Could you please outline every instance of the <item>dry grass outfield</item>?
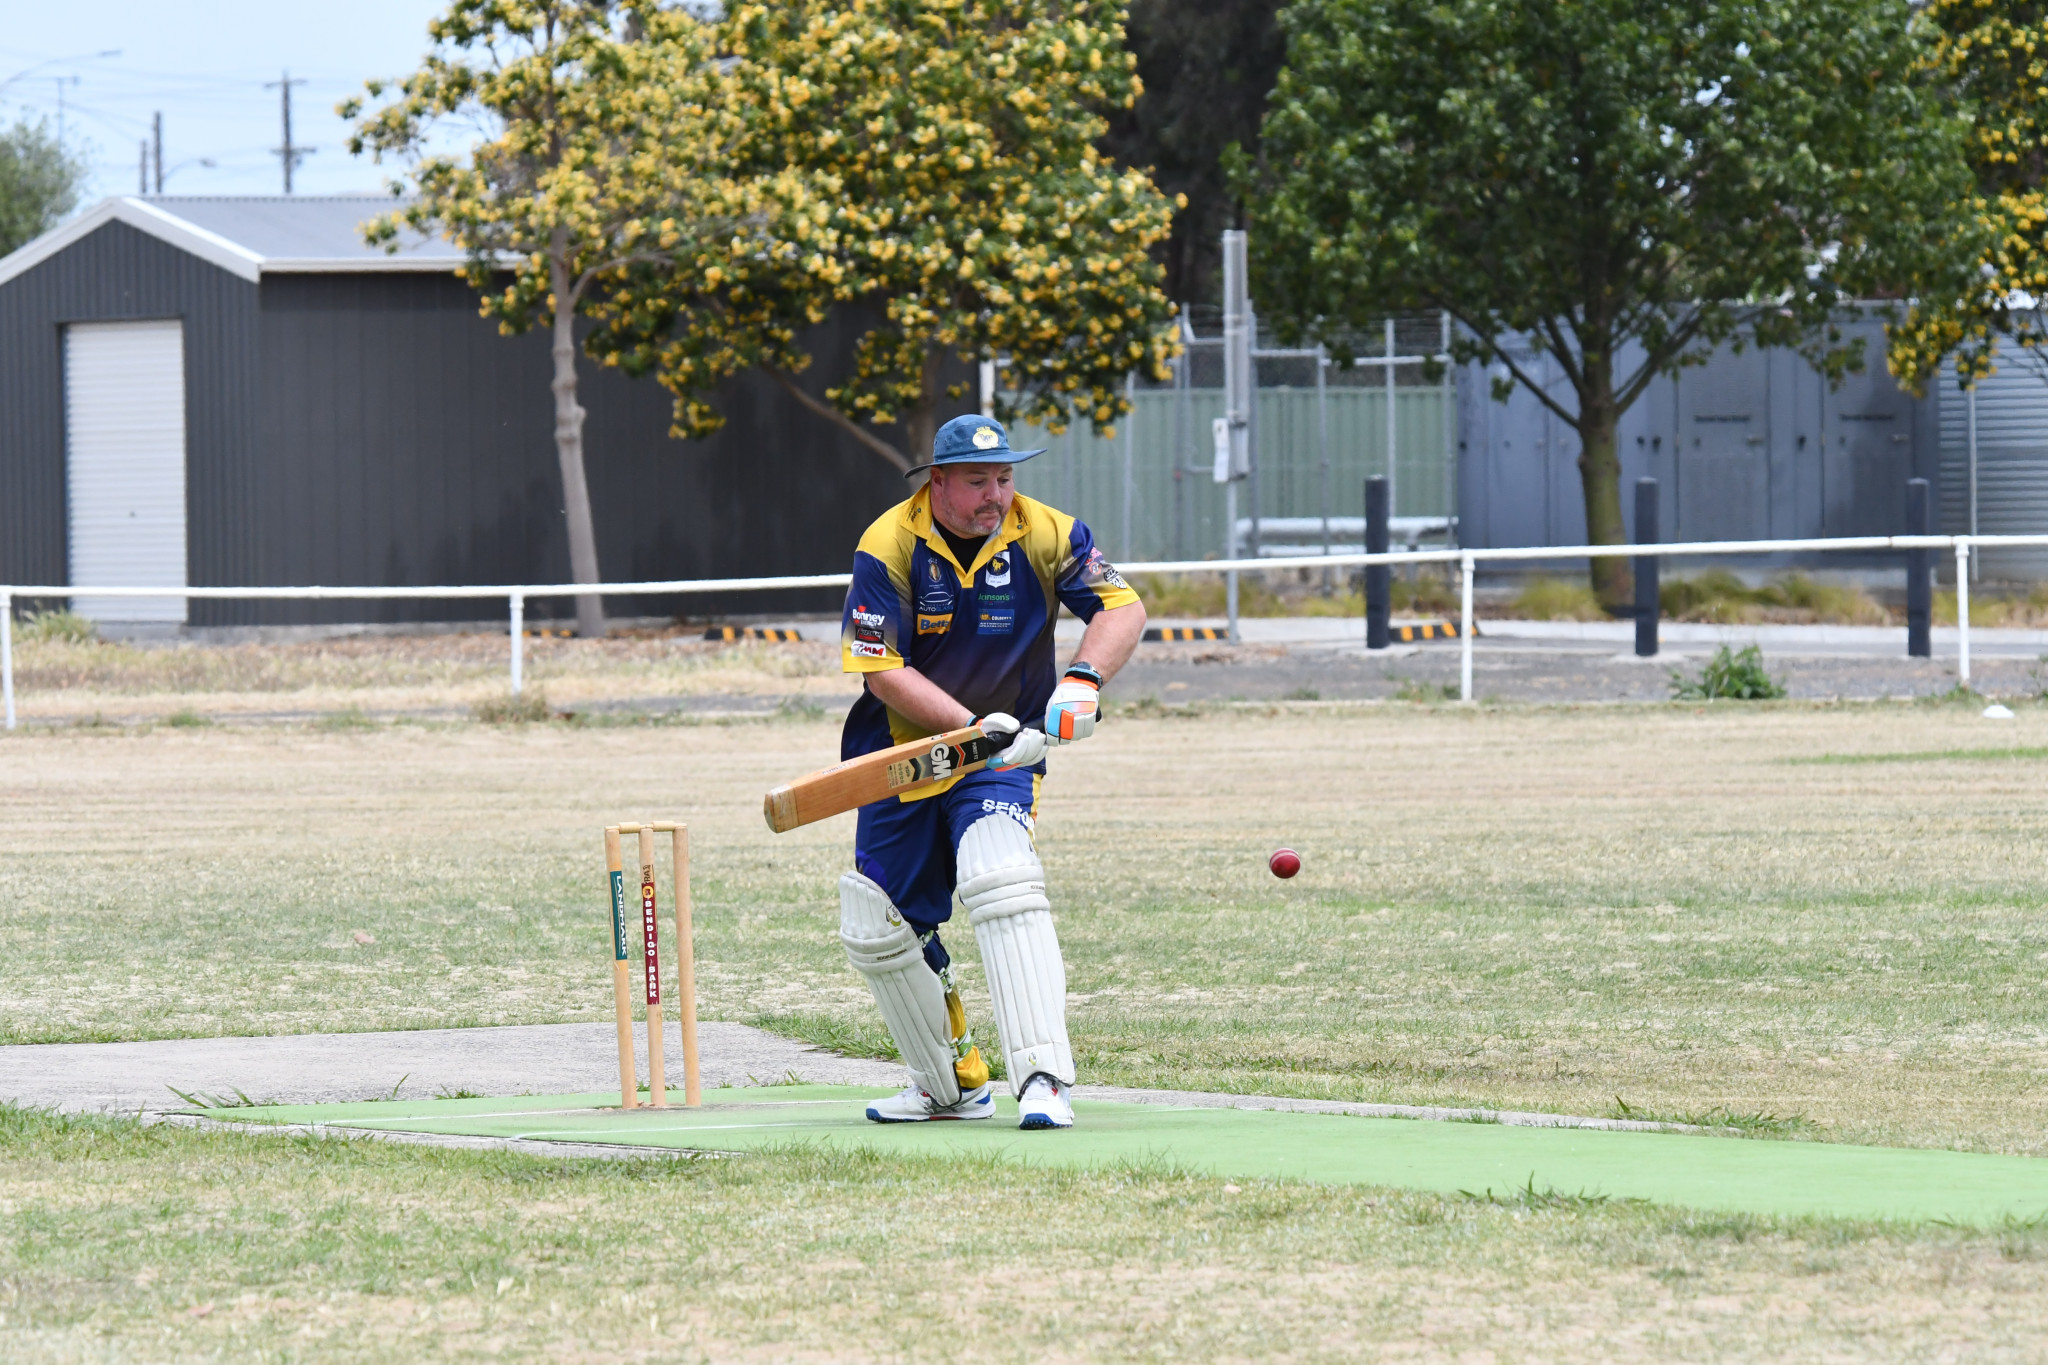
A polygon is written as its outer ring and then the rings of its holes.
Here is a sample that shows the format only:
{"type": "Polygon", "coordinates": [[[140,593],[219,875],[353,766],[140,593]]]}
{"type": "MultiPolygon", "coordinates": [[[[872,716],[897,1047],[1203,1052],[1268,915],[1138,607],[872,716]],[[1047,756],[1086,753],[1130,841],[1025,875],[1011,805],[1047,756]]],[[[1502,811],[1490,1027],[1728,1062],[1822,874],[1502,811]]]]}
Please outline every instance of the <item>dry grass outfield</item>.
{"type": "MultiPolygon", "coordinates": [[[[502,633],[347,638],[298,644],[150,645],[26,638],[17,645],[17,680],[23,716],[35,723],[91,719],[161,719],[180,712],[223,718],[291,712],[310,714],[348,710],[468,712],[471,707],[504,698],[509,680],[509,639],[502,633]]],[[[841,701],[858,689],[841,674],[837,645],[817,642],[785,645],[707,643],[681,629],[624,634],[600,641],[539,637],[525,641],[527,680],[558,709],[649,696],[769,695],[841,701]]]]}
{"type": "MultiPolygon", "coordinates": [[[[1115,721],[1090,743],[1055,755],[1040,832],[1070,963],[1074,1031],[1087,1078],[1106,1082],[1566,1110],[1739,1118],[1764,1131],[2032,1153],[2048,1148],[2048,924],[2041,915],[2048,710],[1997,727],[1958,707],[1724,707],[1537,710],[1304,707],[1115,721]],[[1304,852],[1306,871],[1289,884],[1264,872],[1265,852],[1284,842],[1304,852]],[[1800,762],[1833,753],[1881,762],[1800,762]]],[[[788,722],[723,726],[259,728],[31,733],[0,745],[0,1040],[39,1041],[600,1019],[609,1009],[599,828],[605,820],[680,813],[695,829],[705,1013],[866,1046],[876,1037],[871,1005],[836,944],[833,881],[846,860],[850,818],[777,838],[760,823],[759,792],[835,751],[831,724],[788,722]]]]}
{"type": "Polygon", "coordinates": [[[795,1150],[732,1161],[552,1162],[522,1156],[139,1128],[117,1120],[54,1120],[0,1110],[0,1355],[10,1361],[197,1360],[1175,1361],[2016,1360],[2037,1358],[2048,1309],[2048,1234],[2017,1228],[1988,1234],[1733,1218],[1562,1199],[1505,1202],[1256,1182],[1234,1185],[1146,1169],[1084,1174],[795,1150]]]}

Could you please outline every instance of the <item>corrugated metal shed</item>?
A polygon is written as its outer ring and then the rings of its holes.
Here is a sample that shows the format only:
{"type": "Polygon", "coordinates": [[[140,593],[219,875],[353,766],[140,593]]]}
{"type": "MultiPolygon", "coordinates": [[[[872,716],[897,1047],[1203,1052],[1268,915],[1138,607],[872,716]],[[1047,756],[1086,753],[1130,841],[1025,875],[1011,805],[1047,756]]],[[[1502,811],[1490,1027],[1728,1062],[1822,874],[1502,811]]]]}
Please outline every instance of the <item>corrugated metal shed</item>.
{"type": "MultiPolygon", "coordinates": [[[[1646,475],[1661,481],[1663,540],[1751,539],[1886,534],[1903,531],[1906,480],[1939,476],[1935,405],[1899,391],[1885,368],[1881,323],[1861,318],[1846,325],[1866,346],[1865,369],[1833,389],[1793,351],[1722,347],[1702,366],[1655,380],[1620,423],[1624,519],[1633,520],[1633,481],[1646,475]]],[[[1520,385],[1504,404],[1491,400],[1489,374],[1473,365],[1459,375],[1460,537],[1471,546],[1583,544],[1586,525],[1575,430],[1520,385]]],[[[1569,408],[1574,400],[1555,361],[1525,353],[1522,362],[1569,408]]],[[[1829,565],[1848,567],[1843,556],[1829,556],[1829,565]]]]}
{"type": "MultiPolygon", "coordinates": [[[[67,582],[63,336],[71,323],[178,318],[184,333],[189,583],[203,585],[404,584],[560,581],[569,578],[544,331],[506,339],[484,318],[445,245],[393,261],[360,247],[348,258],[354,223],[392,203],[389,199],[112,200],[0,262],[0,582],[67,582]]],[[[842,571],[865,524],[903,494],[903,480],[871,453],[755,375],[733,380],[718,397],[729,426],[706,442],[673,441],[665,389],[580,360],[587,460],[604,577],[621,580],[842,571]]],[[[191,603],[194,626],[475,619],[475,603],[191,603]]],[[[612,603],[619,614],[720,610],[766,612],[837,606],[828,591],[682,603],[635,598],[612,603]]],[[[857,320],[840,315],[819,328],[807,384],[823,389],[849,364],[857,320]]],[[[568,602],[534,602],[530,612],[569,614],[568,602]]]]}
{"type": "MultiPolygon", "coordinates": [[[[2048,366],[2041,357],[2006,347],[2000,352],[1996,373],[1977,384],[1977,530],[1986,534],[2048,534],[2048,366]]],[[[1950,534],[1970,531],[1969,400],[1950,373],[1940,385],[1941,529],[1950,534]]],[[[1979,572],[1992,579],[2033,579],[2048,576],[2048,549],[1988,549],[1980,553],[1979,572]]]]}

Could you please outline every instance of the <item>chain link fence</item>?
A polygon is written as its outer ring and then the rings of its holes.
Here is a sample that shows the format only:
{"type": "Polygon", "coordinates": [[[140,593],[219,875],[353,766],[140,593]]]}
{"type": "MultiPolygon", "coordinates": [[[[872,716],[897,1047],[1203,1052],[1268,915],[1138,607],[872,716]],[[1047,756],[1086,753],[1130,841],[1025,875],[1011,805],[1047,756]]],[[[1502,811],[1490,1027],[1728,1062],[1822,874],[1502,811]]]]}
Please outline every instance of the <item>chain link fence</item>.
{"type": "MultiPolygon", "coordinates": [[[[1449,337],[1443,317],[1430,314],[1391,319],[1356,339],[1354,364],[1343,366],[1323,348],[1290,348],[1262,333],[1253,354],[1258,389],[1253,419],[1252,468],[1239,493],[1239,544],[1251,554],[1356,553],[1362,549],[1363,481],[1374,474],[1390,477],[1397,540],[1456,542],[1456,397],[1448,364],[1434,380],[1425,371],[1428,360],[1443,360],[1449,337]]],[[[1019,489],[1084,519],[1112,558],[1129,561],[1223,558],[1227,541],[1224,486],[1214,480],[1212,424],[1224,415],[1223,349],[1217,310],[1196,308],[1183,333],[1185,349],[1172,383],[1129,382],[1133,411],[1107,438],[1083,422],[1058,435],[1021,423],[1011,437],[1017,447],[1047,446],[1048,453],[1018,467],[1019,489]]]]}

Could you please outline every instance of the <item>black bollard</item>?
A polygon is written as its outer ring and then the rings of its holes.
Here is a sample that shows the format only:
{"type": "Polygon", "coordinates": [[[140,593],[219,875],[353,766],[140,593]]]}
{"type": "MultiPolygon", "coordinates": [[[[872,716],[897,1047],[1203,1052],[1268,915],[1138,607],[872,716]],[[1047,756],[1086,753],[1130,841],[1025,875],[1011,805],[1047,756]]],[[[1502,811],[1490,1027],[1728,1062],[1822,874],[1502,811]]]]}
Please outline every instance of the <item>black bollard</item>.
{"type": "MultiPolygon", "coordinates": [[[[1391,582],[1390,567],[1384,564],[1373,564],[1365,568],[1366,630],[1366,647],[1370,650],[1386,649],[1390,644],[1391,582]]],[[[1368,554],[1385,554],[1389,548],[1389,503],[1387,479],[1375,475],[1365,481],[1365,547],[1368,554]]]]}
{"type": "MultiPolygon", "coordinates": [[[[1907,585],[1908,653],[1910,657],[1931,658],[1932,552],[1926,549],[1907,550],[1907,585]]],[[[1914,478],[1907,481],[1907,535],[1930,535],[1930,484],[1925,478],[1914,478]]]]}
{"type": "MultiPolygon", "coordinates": [[[[1636,618],[1635,652],[1638,657],[1655,657],[1659,651],[1659,620],[1660,612],[1659,579],[1660,556],[1642,555],[1634,558],[1636,618]]],[[[1659,523],[1659,486],[1656,478],[1638,478],[1635,489],[1635,541],[1639,544],[1652,544],[1661,541],[1659,523]]]]}

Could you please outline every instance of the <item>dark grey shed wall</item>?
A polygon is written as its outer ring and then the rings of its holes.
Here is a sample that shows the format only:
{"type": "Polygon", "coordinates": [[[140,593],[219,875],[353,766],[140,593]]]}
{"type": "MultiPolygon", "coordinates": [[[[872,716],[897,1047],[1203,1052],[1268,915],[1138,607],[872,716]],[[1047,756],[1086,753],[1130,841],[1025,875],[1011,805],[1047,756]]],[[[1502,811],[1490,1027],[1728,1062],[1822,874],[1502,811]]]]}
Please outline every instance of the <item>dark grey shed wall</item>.
{"type": "MultiPolygon", "coordinates": [[[[1904,482],[1911,477],[1939,478],[1937,407],[1901,392],[1886,372],[1881,325],[1860,320],[1849,327],[1866,344],[1865,369],[1833,389],[1794,352],[1721,349],[1704,366],[1656,381],[1620,422],[1624,518],[1633,518],[1631,487],[1639,476],[1661,481],[1664,540],[1795,538],[1904,532],[1904,482]]],[[[1487,375],[1469,366],[1460,381],[1460,538],[1476,547],[1583,543],[1585,522],[1576,433],[1521,387],[1504,405],[1490,400],[1487,375]]],[[[1537,357],[1529,362],[1568,409],[1572,396],[1555,364],[1537,357]]],[[[1842,566],[1843,556],[1829,555],[1824,562],[1842,566]]]]}
{"type": "Polygon", "coordinates": [[[193,582],[239,582],[254,563],[231,530],[245,523],[251,471],[257,287],[119,222],[109,224],[0,288],[0,581],[62,583],[67,577],[63,387],[63,327],[72,322],[181,318],[185,324],[187,439],[188,552],[193,582]]]}
{"type": "MultiPolygon", "coordinates": [[[[449,275],[396,274],[268,275],[262,289],[261,461],[249,538],[261,559],[255,582],[378,584],[560,582],[570,577],[556,452],[547,336],[539,331],[507,339],[477,314],[474,292],[449,275]]],[[[604,577],[615,581],[842,571],[866,522],[903,494],[901,481],[872,456],[755,376],[734,380],[719,400],[731,420],[717,437],[692,443],[670,439],[670,395],[650,379],[633,379],[578,357],[586,455],[604,577]]],[[[503,609],[459,602],[220,603],[212,623],[474,619],[503,609]]],[[[616,598],[608,609],[622,615],[833,607],[837,592],[709,598],[616,598]]],[[[822,355],[845,354],[847,339],[830,323],[815,344],[822,355]]],[[[532,602],[535,616],[569,615],[567,600],[532,602]]]]}
{"type": "MultiPolygon", "coordinates": [[[[62,330],[67,322],[173,317],[185,320],[189,582],[234,585],[399,585],[561,581],[569,578],[545,335],[506,338],[476,313],[475,294],[452,276],[426,273],[269,274],[258,287],[116,222],[0,287],[0,582],[66,582],[62,330]]],[[[905,483],[874,456],[755,375],[731,381],[718,399],[729,426],[707,442],[670,439],[671,399],[652,379],[633,379],[579,357],[587,459],[605,577],[616,580],[844,571],[864,525],[905,494],[905,483]]],[[[472,602],[193,602],[193,625],[472,619],[502,613],[503,605],[472,602]]],[[[836,609],[839,593],[828,591],[683,599],[612,598],[615,615],[836,609]]],[[[853,321],[835,317],[810,339],[819,360],[805,380],[820,391],[850,356],[853,321]]],[[[531,615],[568,615],[566,600],[534,600],[531,615]]]]}

